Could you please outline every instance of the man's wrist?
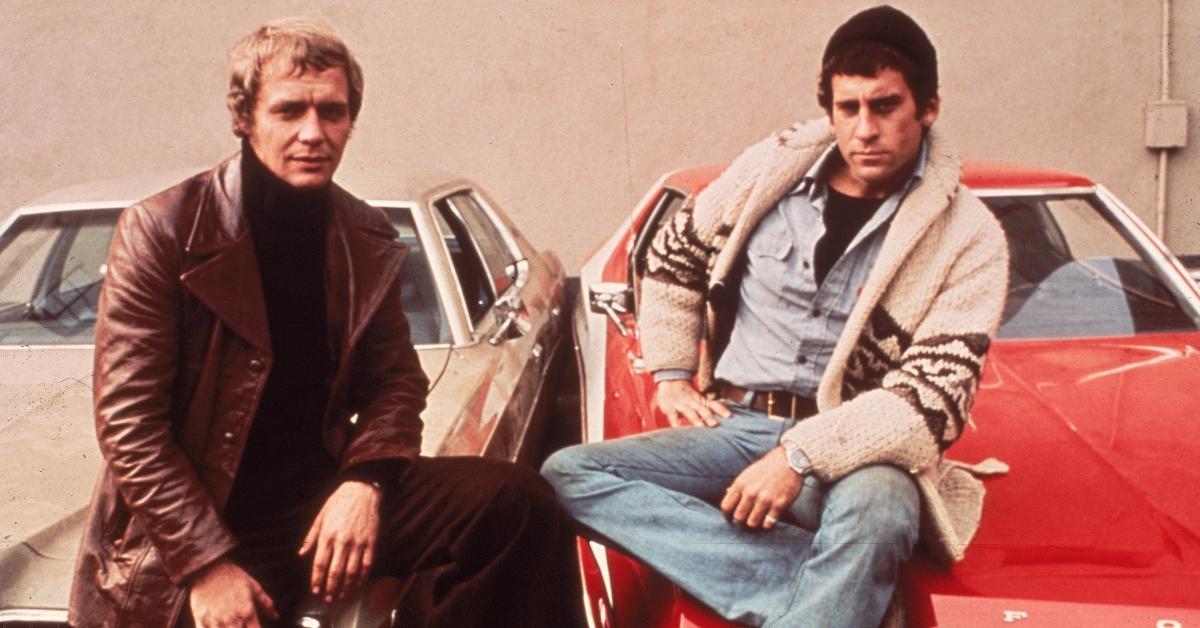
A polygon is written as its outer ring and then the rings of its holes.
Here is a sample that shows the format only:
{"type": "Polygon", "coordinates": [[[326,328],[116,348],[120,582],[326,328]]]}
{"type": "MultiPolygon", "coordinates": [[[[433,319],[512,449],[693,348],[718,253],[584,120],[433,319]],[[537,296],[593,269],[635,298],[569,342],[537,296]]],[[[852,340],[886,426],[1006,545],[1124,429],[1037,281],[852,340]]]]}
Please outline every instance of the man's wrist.
{"type": "Polygon", "coordinates": [[[371,461],[355,465],[339,474],[342,482],[352,481],[373,486],[381,496],[388,486],[395,483],[408,463],[401,459],[387,459],[371,461]]]}
{"type": "Polygon", "coordinates": [[[803,477],[812,473],[812,463],[805,453],[797,445],[790,443],[784,443],[783,446],[789,466],[798,474],[803,477]]]}

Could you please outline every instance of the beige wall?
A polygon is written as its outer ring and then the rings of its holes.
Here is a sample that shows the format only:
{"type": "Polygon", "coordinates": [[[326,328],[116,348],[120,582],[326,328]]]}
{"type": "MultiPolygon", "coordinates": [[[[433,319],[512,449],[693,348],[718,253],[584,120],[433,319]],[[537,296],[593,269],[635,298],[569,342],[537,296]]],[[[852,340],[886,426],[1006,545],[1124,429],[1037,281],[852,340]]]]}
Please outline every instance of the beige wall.
{"type": "MultiPolygon", "coordinates": [[[[297,13],[322,15],[336,25],[362,58],[367,78],[365,105],[343,169],[348,180],[385,179],[417,163],[457,172],[483,182],[538,245],[554,247],[572,270],[616,226],[648,185],[667,168],[728,160],[744,145],[794,120],[819,114],[813,94],[818,55],[828,34],[860,5],[832,0],[683,1],[679,0],[360,2],[161,3],[156,1],[86,2],[0,0],[0,173],[0,216],[41,193],[77,182],[215,162],[236,147],[223,108],[225,50],[246,30],[272,17],[297,13]]],[[[1154,204],[1156,159],[1143,145],[1142,104],[1158,97],[1160,3],[1153,0],[1085,0],[1067,4],[1042,0],[895,0],[926,26],[940,52],[944,126],[967,156],[1015,161],[1084,172],[1105,183],[1149,221],[1154,204]]],[[[1200,252],[1200,132],[1200,1],[1174,0],[1173,96],[1189,103],[1191,144],[1171,158],[1168,242],[1181,253],[1200,252]]]]}

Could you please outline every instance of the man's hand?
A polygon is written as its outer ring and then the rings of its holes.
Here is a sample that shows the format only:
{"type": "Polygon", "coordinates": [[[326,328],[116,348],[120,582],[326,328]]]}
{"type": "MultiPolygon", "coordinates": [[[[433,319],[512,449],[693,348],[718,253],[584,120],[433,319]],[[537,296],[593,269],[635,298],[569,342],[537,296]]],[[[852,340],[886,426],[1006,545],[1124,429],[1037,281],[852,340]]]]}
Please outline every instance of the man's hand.
{"type": "Polygon", "coordinates": [[[260,627],[259,614],[260,609],[271,621],[278,620],[279,616],[270,597],[253,577],[227,558],[222,558],[203,569],[193,580],[190,587],[189,600],[193,618],[197,628],[223,628],[227,626],[246,627],[260,627]]]}
{"type": "Polygon", "coordinates": [[[380,490],[373,485],[356,481],[344,481],[330,496],[315,519],[299,551],[300,556],[314,551],[310,585],[313,595],[323,595],[327,602],[344,597],[347,592],[364,583],[371,569],[378,531],[380,490]]]}
{"type": "Polygon", "coordinates": [[[789,507],[800,494],[803,487],[803,477],[790,467],[783,446],[776,446],[763,457],[742,471],[727,490],[720,506],[726,517],[737,523],[755,529],[760,528],[768,530],[774,527],[783,511],[789,507]]]}
{"type": "Polygon", "coordinates": [[[732,414],[728,408],[719,401],[708,399],[695,389],[689,379],[660,381],[656,386],[655,403],[666,416],[671,425],[678,427],[686,425],[716,427],[719,423],[716,417],[728,418],[732,414]]]}

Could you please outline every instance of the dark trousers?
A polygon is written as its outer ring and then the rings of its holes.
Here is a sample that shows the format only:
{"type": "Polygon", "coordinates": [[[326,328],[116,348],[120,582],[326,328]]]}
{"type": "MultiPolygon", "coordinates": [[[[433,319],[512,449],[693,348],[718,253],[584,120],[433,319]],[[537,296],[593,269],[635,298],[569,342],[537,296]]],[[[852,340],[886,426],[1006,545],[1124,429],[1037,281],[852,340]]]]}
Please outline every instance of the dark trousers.
{"type": "MultiPolygon", "coordinates": [[[[462,457],[458,458],[420,458],[407,468],[395,486],[385,488],[373,576],[395,576],[403,581],[397,617],[401,626],[475,626],[577,626],[580,600],[572,530],[557,505],[553,489],[531,468],[486,459],[462,457]]],[[[244,533],[230,558],[251,574],[271,596],[284,619],[291,620],[293,609],[306,596],[312,560],[295,555],[321,503],[315,503],[300,516],[284,516],[272,524],[244,533]]],[[[185,606],[183,625],[191,625],[190,611],[185,606]]]]}

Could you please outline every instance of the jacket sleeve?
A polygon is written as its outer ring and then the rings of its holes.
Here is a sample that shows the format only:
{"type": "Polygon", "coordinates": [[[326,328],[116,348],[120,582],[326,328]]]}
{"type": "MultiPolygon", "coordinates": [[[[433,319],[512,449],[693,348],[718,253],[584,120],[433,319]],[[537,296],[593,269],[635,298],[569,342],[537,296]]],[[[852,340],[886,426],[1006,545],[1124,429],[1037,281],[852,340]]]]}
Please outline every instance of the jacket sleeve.
{"type": "Polygon", "coordinates": [[[95,425],[100,448],[123,500],[157,552],[170,578],[178,584],[235,546],[235,540],[220,519],[212,499],[172,433],[172,391],[178,367],[181,288],[178,278],[182,252],[144,207],[137,204],[122,213],[109,253],[96,326],[93,383],[95,425]]]}
{"type": "Polygon", "coordinates": [[[998,327],[1006,294],[1008,266],[1007,246],[1000,227],[989,217],[985,228],[979,229],[951,267],[925,316],[921,320],[897,363],[884,374],[880,387],[867,391],[842,404],[796,424],[780,441],[796,446],[810,458],[815,475],[824,481],[834,481],[859,468],[873,464],[891,464],[915,473],[939,463],[942,452],[958,438],[968,420],[986,353],[998,327]]]}
{"type": "Polygon", "coordinates": [[[757,165],[769,157],[779,146],[779,139],[773,135],[749,147],[730,164],[728,168],[692,201],[680,209],[656,233],[647,252],[646,273],[641,285],[641,306],[638,323],[647,367],[649,371],[678,370],[696,372],[699,367],[699,346],[703,337],[708,285],[712,266],[732,231],[736,211],[751,195],[757,183],[757,165]]]}
{"type": "Polygon", "coordinates": [[[646,274],[641,283],[641,308],[638,322],[648,369],[652,371],[680,371],[693,373],[698,369],[699,356],[698,349],[703,332],[708,260],[713,253],[694,221],[695,208],[689,204],[678,211],[655,235],[647,252],[646,274]]]}
{"type": "Polygon", "coordinates": [[[423,424],[420,415],[425,406],[429,382],[421,367],[417,353],[412,345],[409,326],[402,309],[400,279],[398,274],[383,297],[383,301],[358,344],[352,383],[352,403],[358,415],[340,462],[341,472],[366,462],[397,459],[412,460],[419,456],[423,424]]]}

